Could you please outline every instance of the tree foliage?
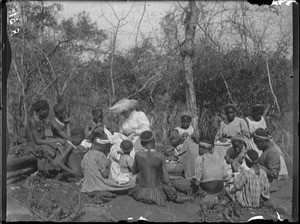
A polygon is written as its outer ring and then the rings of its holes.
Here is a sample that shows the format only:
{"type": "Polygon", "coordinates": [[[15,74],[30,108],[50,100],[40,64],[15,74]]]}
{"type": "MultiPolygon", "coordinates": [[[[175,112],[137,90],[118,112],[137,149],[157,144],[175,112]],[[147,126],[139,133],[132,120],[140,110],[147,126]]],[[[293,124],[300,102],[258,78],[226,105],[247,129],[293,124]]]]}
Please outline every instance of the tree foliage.
{"type": "MultiPolygon", "coordinates": [[[[74,126],[83,125],[90,117],[91,106],[102,105],[105,112],[105,122],[112,126],[116,127],[117,118],[108,113],[107,109],[111,104],[111,97],[114,93],[114,101],[126,97],[135,98],[140,101],[139,109],[143,110],[149,118],[159,143],[169,148],[168,135],[170,130],[179,124],[179,111],[186,109],[187,100],[186,93],[188,86],[184,74],[184,65],[182,55],[185,42],[185,30],[189,11],[186,4],[177,6],[163,17],[160,24],[162,30],[158,39],[144,36],[134,46],[126,51],[118,51],[117,41],[111,41],[118,37],[117,23],[113,28],[114,33],[109,33],[91,19],[89,14],[84,11],[70,18],[59,20],[58,14],[63,8],[58,3],[46,6],[38,2],[17,2],[10,3],[10,10],[17,9],[20,13],[20,33],[12,37],[13,61],[9,83],[9,122],[11,132],[18,133],[25,126],[32,103],[41,97],[49,100],[51,108],[57,101],[57,97],[61,96],[68,102],[74,126]],[[114,90],[112,86],[112,77],[114,82],[114,90]]],[[[272,28],[268,22],[277,16],[283,16],[267,8],[256,10],[241,3],[232,3],[230,8],[223,3],[213,3],[197,2],[199,17],[196,25],[192,66],[195,90],[199,132],[202,138],[212,138],[223,115],[222,107],[227,103],[232,101],[238,105],[238,115],[243,117],[249,113],[251,105],[259,101],[268,105],[267,117],[282,119],[292,110],[292,69],[289,51],[291,46],[290,30],[284,30],[283,25],[278,24],[279,36],[271,45],[268,37],[272,28]],[[255,13],[266,14],[259,26],[254,18],[255,13]],[[274,93],[277,97],[281,113],[279,113],[274,98],[274,93]],[[275,93],[270,92],[270,83],[275,93]],[[269,74],[266,65],[266,60],[269,67],[269,74]]],[[[119,16],[120,26],[125,26],[125,19],[119,16]]]]}

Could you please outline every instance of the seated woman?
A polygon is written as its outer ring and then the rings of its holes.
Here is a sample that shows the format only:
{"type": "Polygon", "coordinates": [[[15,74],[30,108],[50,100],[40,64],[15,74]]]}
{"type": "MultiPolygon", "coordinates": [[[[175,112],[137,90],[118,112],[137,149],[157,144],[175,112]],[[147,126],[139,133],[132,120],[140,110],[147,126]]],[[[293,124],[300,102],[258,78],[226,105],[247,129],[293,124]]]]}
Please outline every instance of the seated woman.
{"type": "Polygon", "coordinates": [[[141,149],[142,147],[141,146],[139,137],[142,132],[146,130],[150,130],[150,124],[148,119],[144,112],[140,111],[138,111],[135,109],[138,105],[138,101],[133,99],[122,99],[118,101],[113,105],[113,106],[109,108],[111,112],[121,115],[121,119],[119,121],[119,133],[120,133],[126,136],[133,142],[134,146],[133,154],[134,153],[135,153],[141,149]]]}
{"type": "Polygon", "coordinates": [[[164,205],[166,200],[177,202],[181,202],[192,199],[188,197],[183,197],[178,195],[174,187],[172,187],[167,171],[165,157],[162,153],[155,150],[155,143],[154,134],[150,131],[144,131],[141,135],[141,143],[145,150],[142,150],[136,153],[132,170],[132,174],[139,174],[139,181],[135,187],[128,192],[135,200],[150,204],[164,205]]]}
{"type": "Polygon", "coordinates": [[[232,200],[237,202],[243,206],[250,207],[259,207],[261,202],[270,198],[270,193],[269,189],[270,187],[266,172],[261,168],[259,167],[258,162],[258,154],[255,150],[249,149],[246,154],[245,159],[246,165],[250,168],[240,172],[233,180],[233,185],[225,189],[228,193],[232,200]]]}
{"type": "Polygon", "coordinates": [[[135,185],[135,181],[130,181],[127,183],[122,185],[116,182],[111,176],[111,171],[110,173],[111,165],[111,161],[108,157],[110,151],[110,147],[107,147],[107,144],[101,144],[97,141],[100,136],[95,138],[91,148],[84,156],[81,162],[81,165],[83,169],[84,176],[83,181],[81,192],[86,193],[90,193],[96,191],[118,191],[127,190],[131,188],[135,185]]]}
{"type": "Polygon", "coordinates": [[[278,151],[274,146],[271,141],[271,137],[268,131],[264,129],[259,128],[254,132],[253,139],[254,137],[254,142],[257,146],[259,150],[262,150],[262,155],[260,156],[258,161],[260,168],[264,169],[267,174],[268,179],[269,179],[271,191],[275,191],[278,190],[278,179],[281,166],[280,161],[280,156],[278,151]]]}
{"type": "MultiPolygon", "coordinates": [[[[184,170],[184,175],[186,179],[190,179],[192,178],[194,174],[195,164],[195,160],[199,154],[198,151],[198,146],[197,144],[199,140],[198,139],[195,135],[194,133],[194,129],[191,124],[192,116],[190,112],[186,111],[182,113],[181,118],[181,126],[174,129],[170,134],[170,142],[174,149],[174,155],[179,157],[179,160],[183,162],[185,167],[184,170]]],[[[169,153],[171,152],[166,152],[169,153]]]]}
{"type": "Polygon", "coordinates": [[[200,190],[205,195],[205,193],[211,194],[215,194],[219,193],[223,190],[224,184],[224,179],[228,176],[224,166],[225,164],[222,159],[216,156],[212,153],[213,145],[208,141],[201,141],[199,144],[199,152],[200,156],[197,157],[196,162],[195,173],[193,183],[193,192],[197,191],[200,185],[200,190]]]}
{"type": "Polygon", "coordinates": [[[55,115],[52,121],[51,122],[51,129],[54,138],[61,138],[66,140],[70,138],[71,136],[70,124],[70,120],[67,115],[67,111],[66,106],[63,102],[57,104],[53,107],[54,115],[55,115]]]}
{"type": "Polygon", "coordinates": [[[231,138],[232,143],[232,147],[229,148],[226,153],[225,157],[226,163],[230,165],[232,170],[232,173],[238,172],[242,169],[247,169],[247,167],[244,163],[244,158],[247,151],[247,146],[243,138],[242,138],[238,136],[235,136],[231,138]]]}
{"type": "Polygon", "coordinates": [[[247,145],[250,143],[248,143],[250,136],[248,128],[248,127],[244,119],[237,117],[236,116],[236,106],[232,104],[227,104],[224,108],[226,119],[222,121],[221,122],[217,132],[214,139],[215,143],[214,154],[222,158],[226,155],[226,152],[229,147],[231,147],[231,138],[234,136],[241,136],[245,140],[247,145]]]}
{"type": "Polygon", "coordinates": [[[44,123],[49,114],[49,103],[45,100],[39,100],[33,104],[31,110],[29,118],[27,124],[25,128],[25,135],[28,143],[28,147],[31,153],[35,155],[38,159],[38,163],[37,163],[39,171],[47,176],[51,173],[57,172],[60,168],[55,165],[54,160],[58,154],[58,146],[65,144],[65,140],[58,138],[46,138],[45,131],[45,125],[44,123]]]}
{"type": "MultiPolygon", "coordinates": [[[[248,125],[251,139],[250,140],[251,148],[254,149],[261,157],[262,151],[258,149],[254,141],[253,137],[254,133],[258,128],[267,129],[267,125],[265,120],[263,116],[265,112],[265,105],[259,103],[252,106],[252,110],[250,115],[248,115],[245,119],[248,125]]],[[[270,139],[271,142],[278,151],[280,155],[280,162],[281,168],[279,173],[279,177],[282,178],[288,178],[288,172],[284,158],[283,152],[273,139],[270,139]]]]}

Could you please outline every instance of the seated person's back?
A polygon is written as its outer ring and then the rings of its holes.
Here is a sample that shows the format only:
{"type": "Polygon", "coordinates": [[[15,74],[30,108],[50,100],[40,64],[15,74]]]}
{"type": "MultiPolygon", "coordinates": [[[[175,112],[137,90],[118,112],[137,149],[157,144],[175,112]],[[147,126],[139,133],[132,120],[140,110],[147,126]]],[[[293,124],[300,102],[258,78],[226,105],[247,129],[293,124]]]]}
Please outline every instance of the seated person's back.
{"type": "Polygon", "coordinates": [[[156,187],[159,185],[162,165],[163,160],[165,159],[163,154],[159,152],[153,151],[140,151],[135,155],[135,159],[137,163],[138,167],[134,167],[134,169],[138,169],[140,172],[140,187],[156,187]]]}

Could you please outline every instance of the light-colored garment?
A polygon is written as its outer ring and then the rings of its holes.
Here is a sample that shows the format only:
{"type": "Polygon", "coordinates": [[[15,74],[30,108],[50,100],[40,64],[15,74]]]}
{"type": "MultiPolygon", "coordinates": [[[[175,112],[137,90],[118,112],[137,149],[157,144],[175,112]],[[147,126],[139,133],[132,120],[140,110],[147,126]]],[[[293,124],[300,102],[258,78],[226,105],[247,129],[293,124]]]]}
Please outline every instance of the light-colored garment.
{"type": "Polygon", "coordinates": [[[225,120],[220,122],[220,126],[217,132],[215,137],[215,141],[216,141],[222,138],[228,138],[230,139],[235,136],[240,136],[249,139],[250,135],[249,134],[249,130],[246,122],[244,119],[237,117],[236,116],[232,122],[228,122],[228,121],[226,118],[225,120]]]}
{"type": "MultiPolygon", "coordinates": [[[[188,135],[190,136],[194,133],[194,129],[191,125],[186,129],[182,129],[181,127],[177,127],[174,129],[178,131],[178,136],[180,136],[184,133],[190,134],[188,135]]],[[[175,155],[178,155],[185,151],[185,149],[182,149],[182,147],[183,143],[179,145],[175,148],[175,155]]]]}
{"type": "Polygon", "coordinates": [[[203,183],[216,180],[223,180],[227,175],[227,173],[224,167],[225,163],[222,160],[211,153],[206,153],[201,156],[196,157],[196,162],[194,178],[203,183]]]}
{"type": "Polygon", "coordinates": [[[113,191],[124,190],[129,189],[135,186],[135,185],[134,181],[130,181],[129,183],[123,185],[119,184],[109,176],[109,178],[104,178],[101,173],[100,170],[104,171],[107,166],[108,166],[109,160],[102,152],[95,150],[89,150],[85,155],[81,163],[82,169],[83,167],[84,175],[83,182],[81,192],[86,193],[96,191],[113,191]]]}
{"type": "Polygon", "coordinates": [[[120,128],[119,132],[126,135],[127,136],[133,133],[136,135],[140,135],[143,131],[150,130],[150,124],[148,119],[144,112],[140,111],[133,110],[127,119],[121,119],[119,123],[119,128],[120,128]]]}
{"type": "MultiPolygon", "coordinates": [[[[266,129],[267,127],[265,120],[262,116],[262,119],[259,121],[257,121],[253,120],[251,116],[249,116],[245,118],[248,124],[250,135],[252,135],[255,131],[255,130],[259,128],[266,129]]],[[[251,148],[255,150],[259,155],[260,157],[263,151],[259,150],[254,142],[253,137],[251,137],[250,142],[251,148]]]]}
{"type": "MultiPolygon", "coordinates": [[[[260,128],[265,129],[267,128],[266,122],[263,116],[260,121],[256,121],[250,116],[249,116],[245,118],[248,124],[250,135],[254,133],[256,129],[260,128]]],[[[288,175],[288,172],[284,158],[283,152],[282,151],[279,146],[275,143],[273,139],[270,140],[274,147],[279,153],[280,157],[280,162],[281,168],[279,173],[280,177],[282,175],[288,175]]],[[[258,149],[255,143],[254,144],[253,136],[250,140],[251,148],[258,152],[259,156],[263,155],[262,154],[262,151],[258,149]]]]}
{"type": "Polygon", "coordinates": [[[190,136],[188,136],[185,140],[182,146],[182,150],[183,152],[185,151],[187,152],[179,156],[179,160],[183,162],[184,166],[184,174],[185,178],[189,180],[193,178],[196,164],[196,159],[199,155],[199,153],[198,144],[197,144],[192,140],[190,136]]]}
{"type": "Polygon", "coordinates": [[[267,199],[271,198],[270,197],[270,192],[269,190],[270,186],[269,181],[268,181],[266,172],[262,169],[260,169],[258,173],[254,173],[256,172],[252,168],[245,170],[244,170],[239,173],[235,178],[233,181],[233,186],[238,190],[234,193],[230,195],[233,200],[238,202],[239,203],[243,206],[250,207],[259,207],[260,203],[260,198],[263,197],[267,199]]]}
{"type": "Polygon", "coordinates": [[[140,111],[133,110],[127,119],[123,118],[119,121],[119,132],[127,136],[134,134],[134,137],[132,141],[134,145],[134,153],[135,153],[142,149],[139,136],[143,131],[150,130],[150,123],[147,117],[144,112],[140,111]]]}

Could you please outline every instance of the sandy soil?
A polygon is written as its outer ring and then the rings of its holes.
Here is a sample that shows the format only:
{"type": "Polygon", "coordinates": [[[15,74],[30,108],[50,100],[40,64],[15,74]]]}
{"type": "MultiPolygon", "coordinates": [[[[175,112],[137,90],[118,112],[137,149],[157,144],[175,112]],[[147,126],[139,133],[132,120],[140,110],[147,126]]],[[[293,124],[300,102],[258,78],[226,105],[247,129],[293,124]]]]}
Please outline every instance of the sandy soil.
{"type": "MultiPolygon", "coordinates": [[[[219,205],[212,209],[207,208],[204,213],[198,212],[202,210],[199,201],[188,202],[181,204],[169,202],[164,206],[160,206],[150,205],[135,201],[134,199],[123,193],[110,201],[106,203],[96,205],[87,195],[79,193],[80,187],[74,183],[69,183],[46,179],[42,180],[38,179],[26,179],[17,183],[8,185],[7,190],[8,195],[7,200],[7,221],[44,221],[48,220],[53,221],[76,221],[91,222],[96,221],[101,222],[118,221],[122,220],[131,221],[135,221],[144,219],[155,222],[192,222],[211,221],[215,222],[228,221],[224,216],[224,211],[229,205],[223,206],[219,205]]],[[[240,218],[236,215],[229,216],[230,220],[236,222],[244,222],[252,217],[261,215],[266,219],[278,220],[276,210],[282,219],[286,219],[291,220],[292,196],[292,180],[281,180],[279,191],[270,194],[275,208],[261,208],[257,209],[245,208],[240,208],[240,218]]]]}

